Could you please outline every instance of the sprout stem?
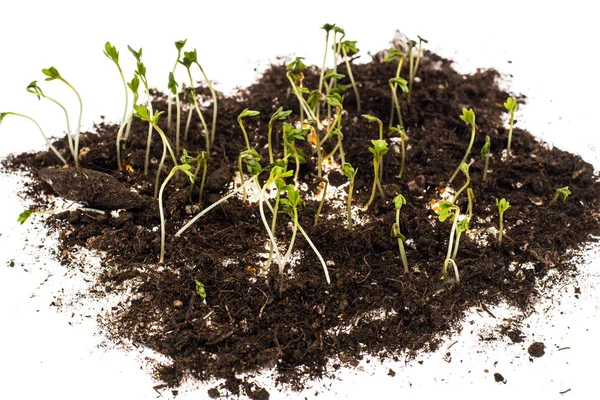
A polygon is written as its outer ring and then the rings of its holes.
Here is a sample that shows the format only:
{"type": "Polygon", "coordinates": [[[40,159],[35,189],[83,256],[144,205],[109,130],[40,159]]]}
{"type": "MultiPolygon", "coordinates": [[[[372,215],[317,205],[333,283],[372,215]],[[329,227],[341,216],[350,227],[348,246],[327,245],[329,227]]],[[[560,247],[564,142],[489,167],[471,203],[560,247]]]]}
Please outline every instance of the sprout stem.
{"type": "Polygon", "coordinates": [[[327,266],[322,256],[314,244],[310,239],[300,224],[298,222],[298,228],[313,250],[317,256],[319,260],[320,261],[324,271],[327,283],[330,284],[331,282],[327,266]]]}
{"type": "Polygon", "coordinates": [[[315,217],[314,225],[315,227],[318,223],[319,218],[326,198],[328,186],[328,180],[323,178],[322,181],[325,185],[324,184],[323,192],[315,217]]]}
{"type": "Polygon", "coordinates": [[[342,51],[344,56],[344,60],[347,68],[348,74],[354,90],[357,104],[356,114],[360,114],[361,106],[360,98],[356,83],[354,79],[352,71],[347,54],[345,47],[346,46],[342,46],[342,51]]]}

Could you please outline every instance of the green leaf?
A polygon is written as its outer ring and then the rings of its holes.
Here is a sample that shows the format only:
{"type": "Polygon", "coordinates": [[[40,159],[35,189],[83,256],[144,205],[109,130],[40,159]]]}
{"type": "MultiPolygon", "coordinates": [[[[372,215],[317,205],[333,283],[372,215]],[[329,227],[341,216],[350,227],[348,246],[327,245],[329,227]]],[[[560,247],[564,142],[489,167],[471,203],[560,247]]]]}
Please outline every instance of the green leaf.
{"type": "Polygon", "coordinates": [[[390,48],[387,52],[387,56],[385,56],[383,60],[384,62],[388,62],[392,61],[397,58],[404,58],[405,54],[399,50],[398,49],[390,48]]]}
{"type": "Polygon", "coordinates": [[[145,79],[147,70],[146,69],[145,65],[140,61],[138,61],[137,64],[137,68],[135,72],[136,74],[145,79]]]}
{"type": "Polygon", "coordinates": [[[337,93],[333,93],[326,97],[326,101],[329,106],[340,108],[338,109],[343,109],[343,99],[341,95],[337,93]]]}
{"type": "Polygon", "coordinates": [[[346,162],[345,161],[342,168],[342,172],[346,177],[352,181],[355,177],[357,173],[358,169],[358,168],[355,169],[350,163],[346,162]]]}
{"type": "Polygon", "coordinates": [[[176,81],[172,72],[169,73],[169,78],[168,87],[172,94],[175,95],[177,94],[178,83],[176,81]]]}
{"type": "Polygon", "coordinates": [[[30,93],[34,94],[35,95],[40,99],[45,96],[41,88],[37,85],[37,81],[33,81],[27,86],[26,90],[30,93]]]}
{"type": "Polygon", "coordinates": [[[389,80],[390,84],[392,83],[396,83],[401,89],[403,93],[407,93],[409,92],[408,81],[400,77],[394,77],[389,80]]]}
{"type": "Polygon", "coordinates": [[[57,79],[62,79],[61,75],[60,74],[54,66],[50,66],[52,67],[46,69],[42,69],[42,73],[47,76],[46,81],[51,81],[57,79]]]}
{"type": "Polygon", "coordinates": [[[462,233],[468,230],[469,228],[469,222],[468,218],[465,218],[457,222],[457,224],[456,228],[458,233],[462,233]]]}
{"type": "Polygon", "coordinates": [[[335,24],[329,24],[327,23],[325,24],[320,28],[326,31],[327,32],[328,32],[334,28],[335,26],[335,24]]]}
{"type": "Polygon", "coordinates": [[[337,71],[330,70],[325,74],[324,79],[328,80],[333,79],[340,80],[346,77],[345,76],[345,75],[335,72],[337,71]]]}
{"type": "Polygon", "coordinates": [[[107,57],[118,65],[119,61],[119,53],[116,48],[116,47],[111,45],[111,43],[107,41],[105,44],[104,54],[107,57]]]}
{"type": "Polygon", "coordinates": [[[379,157],[385,155],[388,151],[388,145],[386,141],[384,140],[379,139],[370,141],[374,146],[367,149],[376,157],[379,157]]]}
{"type": "Polygon", "coordinates": [[[511,207],[510,203],[504,198],[503,198],[500,200],[499,201],[496,197],[495,201],[499,211],[499,214],[502,215],[507,209],[511,207]]]}
{"type": "Polygon", "coordinates": [[[446,200],[441,200],[439,203],[439,220],[440,222],[444,222],[447,218],[453,215],[457,211],[457,207],[451,202],[446,200]]]}
{"type": "Polygon", "coordinates": [[[148,110],[145,106],[141,105],[134,105],[133,107],[135,111],[134,112],[134,116],[141,119],[142,120],[147,122],[151,122],[151,117],[148,110]]]}
{"type": "Polygon", "coordinates": [[[248,172],[254,175],[258,175],[262,172],[262,168],[260,164],[261,157],[255,149],[251,149],[240,152],[240,156],[241,160],[246,164],[248,172]]]}
{"type": "Polygon", "coordinates": [[[459,165],[460,172],[461,171],[466,175],[470,174],[469,173],[469,170],[470,164],[463,162],[459,165]]]}
{"type": "Polygon", "coordinates": [[[197,295],[203,299],[206,299],[207,296],[204,284],[197,280],[195,280],[195,290],[197,295]]]}
{"type": "Polygon", "coordinates": [[[0,122],[1,124],[3,120],[6,115],[13,114],[10,112],[1,112],[0,115],[0,122]]]}
{"type": "Polygon", "coordinates": [[[428,43],[428,40],[425,39],[418,35],[417,36],[420,42],[424,43],[428,43]]]}
{"type": "Polygon", "coordinates": [[[176,41],[175,44],[176,49],[179,51],[183,50],[182,49],[185,45],[187,41],[187,39],[184,40],[176,41]]]}
{"type": "Polygon", "coordinates": [[[333,31],[339,34],[345,35],[345,32],[341,27],[334,25],[332,28],[333,31]]]}
{"type": "Polygon", "coordinates": [[[287,118],[292,112],[292,110],[289,110],[283,111],[283,107],[279,107],[273,115],[272,114],[271,121],[279,120],[283,120],[287,118]]]}
{"type": "Polygon", "coordinates": [[[510,113],[514,113],[517,108],[518,105],[516,101],[513,97],[508,97],[505,103],[504,102],[504,106],[510,113]]]}
{"type": "Polygon", "coordinates": [[[343,41],[341,44],[342,49],[344,49],[347,55],[353,55],[359,52],[359,50],[356,46],[357,41],[343,41]]]}
{"type": "Polygon", "coordinates": [[[286,68],[287,71],[291,71],[295,73],[299,73],[308,68],[302,61],[305,57],[296,57],[295,61],[290,62],[286,68]]]}
{"type": "Polygon", "coordinates": [[[141,59],[142,55],[142,49],[141,47],[139,51],[135,51],[132,47],[128,45],[128,50],[133,54],[134,58],[138,61],[141,59]]]}
{"type": "Polygon", "coordinates": [[[20,224],[24,224],[27,220],[33,213],[34,211],[28,209],[19,214],[19,216],[17,220],[20,224]]]}
{"type": "Polygon", "coordinates": [[[408,139],[408,137],[405,130],[402,126],[398,125],[394,127],[391,127],[388,133],[388,136],[396,136],[406,139],[404,140],[408,139]]]}
{"type": "Polygon", "coordinates": [[[394,207],[397,209],[401,209],[402,206],[406,204],[406,200],[403,195],[399,194],[391,201],[394,203],[394,207]]]}
{"type": "Polygon", "coordinates": [[[459,118],[468,124],[472,126],[476,125],[475,124],[475,114],[473,110],[464,108],[462,110],[462,114],[459,118]]]}
{"type": "Polygon", "coordinates": [[[400,228],[397,223],[395,223],[392,225],[391,236],[392,238],[399,239],[402,241],[406,241],[406,237],[400,232],[400,228]]]}
{"type": "Polygon", "coordinates": [[[128,86],[131,91],[135,94],[137,94],[139,87],[140,81],[137,75],[134,75],[134,76],[131,82],[127,83],[128,86]]]}
{"type": "Polygon", "coordinates": [[[251,110],[250,110],[247,108],[246,108],[239,114],[238,119],[238,120],[243,118],[246,117],[251,117],[259,115],[260,113],[259,111],[251,110]]]}
{"type": "Polygon", "coordinates": [[[378,118],[370,114],[363,114],[360,116],[364,118],[368,121],[374,123],[382,124],[382,121],[378,118]]]}
{"type": "Polygon", "coordinates": [[[564,186],[566,187],[563,187],[556,189],[556,192],[562,195],[563,201],[567,199],[567,198],[571,193],[569,189],[569,186],[564,186]]]}
{"type": "Polygon", "coordinates": [[[193,104],[194,104],[196,97],[196,93],[194,88],[189,87],[185,89],[185,98],[188,103],[193,104]]]}
{"type": "Polygon", "coordinates": [[[482,148],[480,154],[482,158],[484,158],[490,154],[490,138],[486,134],[485,143],[482,148]]]}
{"type": "Polygon", "coordinates": [[[187,63],[183,65],[189,64],[190,66],[195,63],[198,63],[197,58],[197,51],[196,49],[192,49],[194,50],[188,52],[184,52],[184,62],[187,63]]]}

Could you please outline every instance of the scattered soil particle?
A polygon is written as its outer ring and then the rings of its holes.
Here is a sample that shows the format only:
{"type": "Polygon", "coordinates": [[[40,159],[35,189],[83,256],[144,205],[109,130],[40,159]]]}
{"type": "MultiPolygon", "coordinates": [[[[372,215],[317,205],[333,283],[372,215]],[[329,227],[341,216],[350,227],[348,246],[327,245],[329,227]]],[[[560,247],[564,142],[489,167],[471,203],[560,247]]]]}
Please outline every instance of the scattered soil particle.
{"type": "Polygon", "coordinates": [[[494,376],[495,382],[502,383],[506,384],[507,382],[505,378],[499,373],[494,373],[494,376]]]}
{"type": "Polygon", "coordinates": [[[534,342],[529,346],[528,350],[527,350],[530,356],[534,358],[538,358],[544,356],[545,354],[545,344],[542,342],[534,342]]]}

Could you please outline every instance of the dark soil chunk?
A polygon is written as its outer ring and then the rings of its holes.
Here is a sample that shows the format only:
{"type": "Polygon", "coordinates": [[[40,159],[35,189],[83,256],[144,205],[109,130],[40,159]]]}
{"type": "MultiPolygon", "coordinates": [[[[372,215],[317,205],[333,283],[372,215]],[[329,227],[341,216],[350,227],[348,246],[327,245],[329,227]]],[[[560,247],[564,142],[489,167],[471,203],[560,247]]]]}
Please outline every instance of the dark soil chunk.
{"type": "MultiPolygon", "coordinates": [[[[546,147],[527,132],[516,127],[512,143],[513,158],[501,162],[500,155],[507,142],[503,103],[509,95],[498,87],[499,73],[490,69],[463,76],[452,69],[451,62],[427,51],[421,62],[410,103],[401,95],[400,99],[408,140],[404,177],[396,178],[402,157],[395,143],[384,159],[383,186],[387,199],[377,197],[368,211],[359,213],[366,222],[347,231],[344,200],[326,202],[318,225],[313,227],[318,201],[303,190],[304,205],[298,219],[327,262],[332,283],[327,285],[320,262],[300,235],[295,246],[301,256],[295,267],[286,266],[285,290],[281,292],[275,262],[270,271],[262,271],[267,236],[256,204],[245,204],[236,196],[216,207],[179,238],[173,234],[198,212],[228,192],[244,142],[236,118],[244,108],[259,110],[261,115],[244,120],[251,143],[262,156],[262,166],[268,164],[267,125],[276,108],[294,110],[288,122],[298,118],[298,102],[289,89],[285,65],[272,65],[256,83],[234,97],[220,96],[216,140],[211,148],[203,203],[198,203],[199,191],[183,174],[173,177],[164,193],[166,228],[166,256],[164,265],[158,265],[160,242],[158,202],[153,197],[157,162],[152,162],[148,176],[143,175],[147,125],[135,118],[129,139],[123,143],[124,171],[118,171],[114,148],[118,126],[101,124],[79,139],[86,150],[80,169],[64,168],[51,152],[11,156],[3,163],[8,170],[28,170],[33,180],[25,190],[39,210],[49,208],[45,195],[51,193],[101,209],[125,209],[102,218],[85,211],[68,212],[46,219],[48,226],[59,231],[62,254],[81,246],[106,253],[97,287],[109,292],[130,288],[133,295],[116,312],[105,315],[103,328],[118,344],[122,339],[146,346],[173,359],[170,365],[156,367],[160,377],[168,386],[176,386],[188,375],[201,380],[224,378],[226,384],[208,390],[209,397],[243,395],[259,399],[269,399],[269,393],[244,377],[274,368],[277,382],[298,390],[368,356],[389,357],[438,349],[442,334],[457,329],[468,308],[504,302],[528,311],[537,299],[539,284],[575,274],[579,266],[572,256],[600,235],[599,219],[600,185],[591,165],[575,155],[546,147]],[[472,154],[471,183],[475,199],[469,233],[462,234],[457,259],[462,284],[444,284],[440,279],[450,231],[449,223],[440,223],[430,206],[463,156],[471,134],[459,116],[463,107],[475,109],[478,130],[472,154]],[[389,237],[396,213],[389,200],[400,192],[407,198],[401,214],[401,233],[412,241],[406,245],[410,273],[404,275],[397,242],[389,237]],[[495,199],[506,198],[512,206],[505,214],[505,234],[502,246],[485,230],[498,225],[495,199]],[[483,160],[478,156],[488,134],[493,156],[487,181],[482,180],[483,160]],[[566,201],[547,206],[556,188],[568,185],[572,193],[566,201]],[[205,284],[206,302],[196,292],[196,280],[205,284]]],[[[345,159],[358,169],[353,204],[362,206],[369,198],[373,177],[371,140],[378,138],[378,127],[355,114],[356,100],[351,89],[346,92],[342,122],[345,159]]],[[[387,127],[391,104],[388,80],[395,75],[395,63],[383,63],[379,54],[370,63],[353,66],[354,77],[361,85],[362,112],[378,116],[387,127]]],[[[300,144],[308,162],[300,169],[300,182],[315,188],[315,158],[309,140],[300,144]]],[[[198,117],[194,113],[186,149],[192,157],[205,149],[198,117]]],[[[290,218],[282,213],[275,234],[286,247],[291,237],[290,218]]],[[[274,124],[275,156],[282,157],[281,121],[274,124]]],[[[317,87],[319,69],[312,67],[304,76],[307,88],[317,87]]],[[[150,157],[155,161],[161,159],[162,147],[156,134],[150,157]]],[[[527,349],[532,358],[544,355],[544,343],[535,343],[527,349]]],[[[521,331],[511,326],[504,332],[514,343],[523,340],[521,331]]],[[[71,164],[66,138],[53,143],[71,164]]],[[[331,185],[345,184],[348,180],[336,170],[329,175],[331,185]]],[[[153,109],[165,111],[166,98],[156,95],[153,109]]],[[[205,87],[196,89],[202,104],[211,97],[205,87]]],[[[456,201],[463,211],[466,207],[466,195],[456,201]]],[[[325,151],[332,151],[335,141],[324,144],[325,151]]],[[[461,174],[454,183],[457,188],[465,182],[461,174]]],[[[161,178],[172,168],[168,159],[161,178]]],[[[204,109],[207,122],[213,108],[204,109]]],[[[159,122],[166,132],[165,117],[159,122]]],[[[347,75],[343,64],[337,71],[347,75]]],[[[494,380],[505,381],[497,372],[494,380]]]]}
{"type": "Polygon", "coordinates": [[[530,356],[534,358],[538,358],[544,356],[545,354],[545,344],[542,342],[534,342],[529,346],[528,350],[527,350],[530,356]]]}
{"type": "Polygon", "coordinates": [[[495,382],[502,383],[506,384],[507,381],[506,380],[500,373],[494,373],[494,376],[495,382]]]}

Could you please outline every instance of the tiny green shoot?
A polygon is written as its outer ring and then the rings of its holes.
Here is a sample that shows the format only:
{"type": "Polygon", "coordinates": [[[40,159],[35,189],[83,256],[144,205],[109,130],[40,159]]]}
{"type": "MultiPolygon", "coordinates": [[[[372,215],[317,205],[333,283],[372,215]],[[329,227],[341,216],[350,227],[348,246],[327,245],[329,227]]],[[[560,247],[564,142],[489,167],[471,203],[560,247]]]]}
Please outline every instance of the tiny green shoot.
{"type": "Polygon", "coordinates": [[[371,195],[367,203],[364,207],[364,210],[369,209],[368,208],[373,201],[378,188],[381,197],[386,198],[379,179],[379,169],[382,163],[383,157],[388,151],[388,146],[386,140],[371,140],[373,147],[369,147],[368,149],[373,155],[374,179],[371,195]]]}
{"type": "Polygon", "coordinates": [[[283,139],[285,154],[293,157],[295,165],[294,181],[298,182],[300,168],[300,164],[305,161],[304,156],[300,149],[298,149],[296,145],[296,141],[304,141],[309,131],[308,129],[296,128],[292,125],[288,123],[283,123],[283,139]]]}
{"type": "Polygon", "coordinates": [[[466,179],[466,181],[464,185],[457,191],[453,197],[452,202],[452,203],[456,203],[456,201],[461,193],[465,190],[467,189],[470,184],[471,181],[469,171],[470,164],[464,163],[464,162],[459,166],[459,170],[465,175],[466,179]]]}
{"type": "Polygon", "coordinates": [[[243,169],[243,163],[245,163],[249,172],[254,176],[260,171],[260,157],[255,149],[250,149],[241,152],[238,158],[238,168],[243,189],[243,202],[245,203],[247,200],[247,192],[245,188],[245,179],[243,169]]]}
{"type": "Polygon", "coordinates": [[[247,150],[251,150],[251,148],[248,136],[246,130],[242,121],[243,118],[248,117],[253,117],[258,115],[261,113],[258,111],[250,110],[247,108],[241,112],[237,118],[238,123],[244,135],[245,142],[246,144],[247,150]]]}
{"type": "MultiPolygon", "coordinates": [[[[176,71],[181,56],[181,52],[187,41],[187,39],[174,42],[177,52],[177,57],[173,68],[169,75],[169,80],[168,87],[170,91],[167,102],[168,102],[167,119],[167,129],[170,133],[172,122],[172,113],[173,97],[175,97],[177,101],[177,112],[180,119],[179,97],[177,92],[173,93],[172,86],[172,79],[174,82],[174,75],[176,71]],[[173,79],[171,76],[172,73],[173,79]]],[[[179,154],[179,146],[180,145],[176,144],[176,153],[179,154]]]]}
{"type": "MultiPolygon", "coordinates": [[[[392,91],[393,103],[395,106],[398,117],[400,127],[403,126],[403,121],[402,117],[401,110],[397,93],[396,93],[399,86],[403,93],[408,93],[409,91],[406,80],[400,77],[394,77],[389,80],[390,91],[392,91]]],[[[390,127],[391,125],[391,121],[393,121],[393,117],[390,120],[390,127]]]]}
{"type": "Polygon", "coordinates": [[[121,152],[121,148],[120,141],[122,137],[124,129],[128,119],[128,115],[127,115],[129,107],[128,100],[129,102],[128,86],[126,81],[121,67],[119,61],[119,53],[115,46],[111,45],[111,43],[107,41],[105,44],[104,54],[109,60],[113,61],[117,68],[123,84],[125,93],[125,103],[122,121],[117,134],[116,144],[117,158],[118,169],[122,171],[121,152]]]}
{"type": "Polygon", "coordinates": [[[460,166],[467,161],[475,139],[476,127],[475,118],[476,118],[475,114],[472,109],[462,108],[462,114],[459,118],[466,123],[471,126],[471,136],[470,140],[469,145],[463,158],[461,162],[450,178],[448,183],[452,183],[452,182],[460,170],[460,166]]]}
{"type": "Polygon", "coordinates": [[[504,198],[500,199],[499,201],[496,197],[495,201],[498,209],[499,217],[499,226],[498,243],[500,244],[502,243],[503,231],[503,217],[504,213],[507,209],[511,207],[509,202],[504,198]]]}
{"type": "Polygon", "coordinates": [[[195,291],[198,296],[204,300],[205,300],[207,296],[205,288],[205,285],[201,282],[197,280],[195,280],[195,291]]]}
{"type": "MultiPolygon", "coordinates": [[[[448,268],[451,263],[453,265],[456,279],[456,283],[459,283],[459,275],[456,263],[452,255],[453,253],[453,247],[455,235],[459,238],[457,230],[460,217],[460,208],[448,200],[443,200],[438,204],[440,205],[438,221],[443,222],[448,218],[452,218],[452,225],[449,238],[447,254],[443,266],[442,274],[444,282],[448,282],[448,268]]],[[[464,222],[461,223],[461,229],[464,230],[468,229],[468,220],[464,219],[462,221],[466,221],[466,227],[464,222]]],[[[454,251],[454,256],[456,255],[458,247],[458,241],[457,239],[456,248],[454,251]]]]}
{"type": "Polygon", "coordinates": [[[350,63],[349,56],[358,53],[359,50],[356,46],[357,41],[344,41],[340,43],[341,50],[344,57],[344,61],[346,65],[347,71],[355,94],[357,106],[356,111],[357,114],[360,114],[361,109],[361,105],[360,98],[357,85],[354,79],[350,63]]]}
{"type": "Polygon", "coordinates": [[[327,191],[329,184],[328,180],[324,178],[317,178],[316,180],[318,187],[322,183],[323,183],[323,187],[321,193],[321,198],[319,202],[319,205],[316,212],[313,226],[317,226],[321,213],[324,204],[327,196],[327,191]]]}
{"type": "Polygon", "coordinates": [[[354,187],[355,177],[358,171],[358,168],[355,169],[350,163],[344,163],[342,168],[342,172],[349,180],[349,186],[347,200],[347,212],[348,228],[351,232],[353,229],[352,214],[351,210],[353,193],[354,191],[354,187]]]}
{"type": "MultiPolygon", "coordinates": [[[[404,53],[396,49],[392,48],[387,51],[388,55],[384,58],[383,62],[390,62],[397,58],[399,59],[398,65],[396,70],[395,79],[400,78],[400,74],[405,57],[404,53]]],[[[393,95],[391,106],[389,125],[389,129],[393,126],[394,114],[394,108],[398,112],[398,116],[401,126],[402,124],[402,117],[400,112],[399,107],[400,106],[396,107],[397,103],[398,103],[396,94],[399,83],[395,80],[390,87],[393,95]]],[[[401,83],[404,85],[403,92],[409,89],[406,86],[406,81],[402,79],[401,83]]]]}
{"type": "Polygon", "coordinates": [[[417,51],[416,62],[413,63],[414,54],[412,50],[415,45],[410,45],[410,63],[409,82],[409,86],[408,101],[410,102],[412,91],[413,84],[420,62],[422,54],[422,47],[423,43],[428,43],[427,40],[417,35],[419,42],[418,50],[417,51]]]}
{"type": "Polygon", "coordinates": [[[269,121],[268,128],[268,143],[269,157],[269,161],[272,165],[274,162],[273,152],[272,139],[272,130],[274,121],[278,120],[281,121],[286,119],[290,115],[292,111],[288,110],[284,111],[283,107],[279,107],[271,117],[269,121]]]}
{"type": "Polygon", "coordinates": [[[487,134],[485,138],[485,143],[481,150],[480,155],[484,160],[483,179],[484,183],[486,180],[489,167],[489,161],[491,153],[490,152],[490,138],[487,134]]]}
{"type": "MultiPolygon", "coordinates": [[[[211,137],[211,133],[209,132],[207,124],[201,111],[196,97],[196,93],[194,87],[194,81],[192,77],[191,71],[191,67],[195,64],[197,64],[197,54],[196,50],[188,52],[184,52],[184,56],[182,60],[178,61],[186,68],[189,80],[189,90],[194,93],[187,96],[187,100],[191,100],[195,110],[201,122],[204,131],[205,137],[206,152],[210,152],[210,146],[212,142],[211,137]]],[[[213,118],[215,118],[217,106],[216,101],[215,104],[213,118]]],[[[214,129],[214,123],[213,126],[214,129]]]]}
{"type": "Polygon", "coordinates": [[[18,218],[17,220],[21,225],[25,223],[30,216],[34,213],[34,210],[28,209],[20,213],[18,218]]]}
{"type": "Polygon", "coordinates": [[[564,186],[566,187],[557,188],[553,197],[549,203],[548,206],[552,206],[558,200],[559,196],[562,196],[562,201],[566,201],[567,198],[571,193],[570,189],[569,191],[569,186],[564,186]]]}
{"type": "Polygon", "coordinates": [[[509,130],[507,146],[507,160],[510,156],[510,152],[512,137],[514,122],[514,115],[518,105],[516,101],[513,97],[508,97],[504,105],[506,109],[510,114],[509,126],[509,130]]]}
{"type": "Polygon", "coordinates": [[[390,136],[396,136],[400,137],[401,141],[401,164],[399,172],[397,176],[398,178],[402,178],[404,171],[405,167],[406,149],[406,141],[408,137],[404,129],[400,124],[395,127],[391,128],[388,134],[390,136]]]}
{"type": "Polygon", "coordinates": [[[391,237],[397,239],[402,262],[403,264],[405,274],[409,272],[407,257],[405,251],[403,243],[406,239],[404,235],[400,232],[400,211],[402,206],[406,204],[406,200],[402,194],[398,194],[392,201],[396,210],[396,222],[392,226],[391,237]]]}

